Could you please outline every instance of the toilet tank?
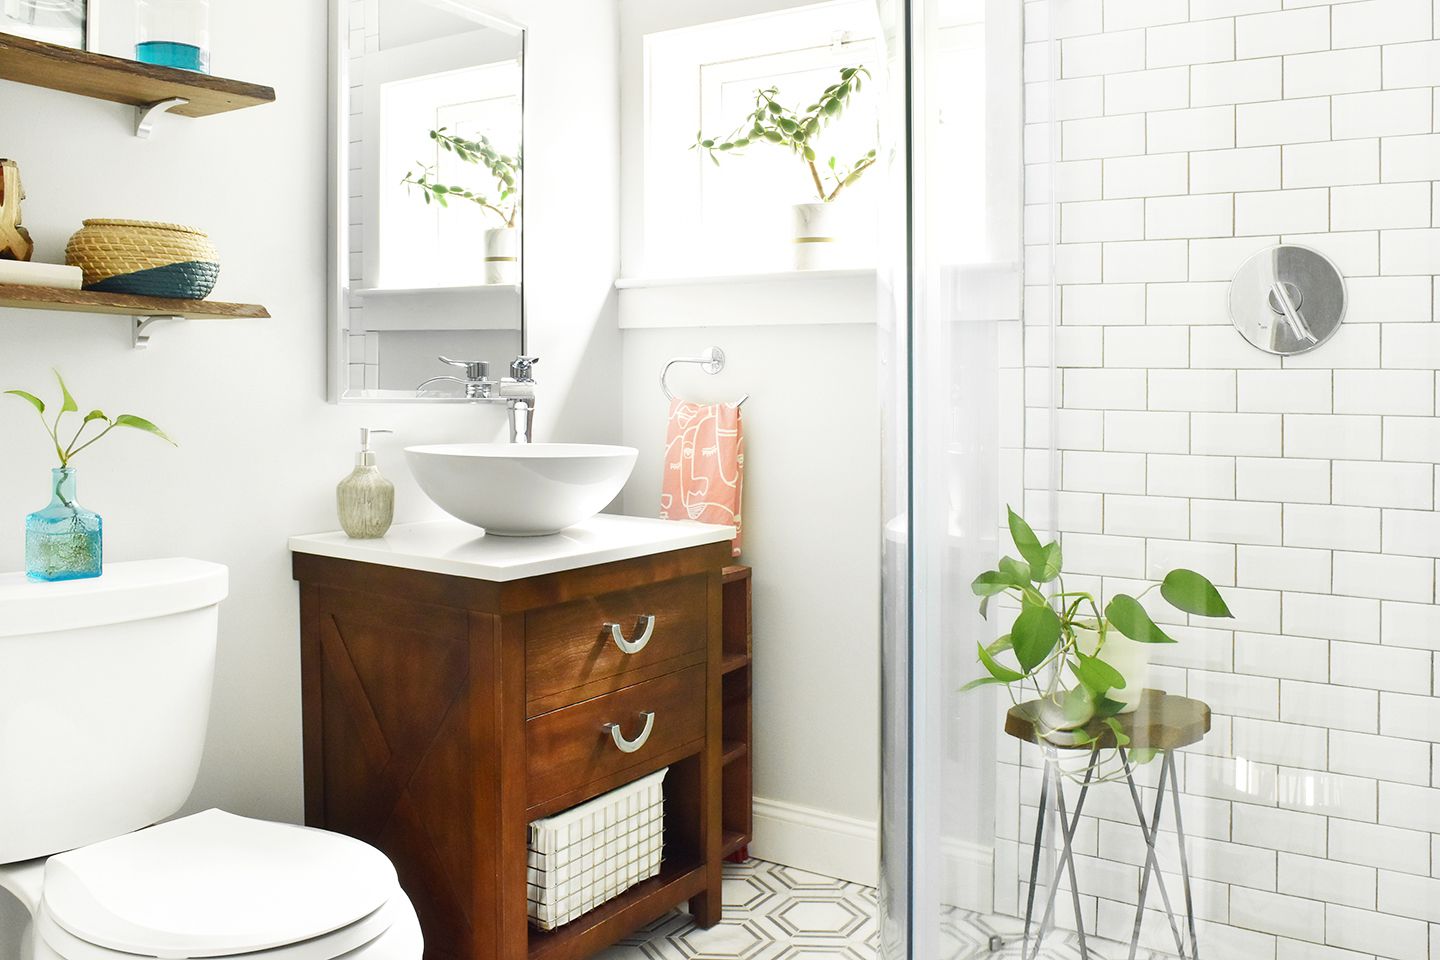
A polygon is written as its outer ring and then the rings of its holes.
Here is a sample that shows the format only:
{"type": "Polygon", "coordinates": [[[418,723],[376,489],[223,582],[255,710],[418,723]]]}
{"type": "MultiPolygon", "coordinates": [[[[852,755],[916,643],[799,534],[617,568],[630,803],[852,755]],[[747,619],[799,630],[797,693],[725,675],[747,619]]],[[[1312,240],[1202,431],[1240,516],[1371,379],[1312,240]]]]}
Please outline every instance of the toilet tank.
{"type": "Polygon", "coordinates": [[[107,564],[101,578],[53,583],[31,583],[21,574],[0,574],[0,864],[56,853],[127,833],[178,812],[193,788],[203,750],[210,705],[216,649],[218,604],[228,592],[226,567],[186,558],[107,564]]]}

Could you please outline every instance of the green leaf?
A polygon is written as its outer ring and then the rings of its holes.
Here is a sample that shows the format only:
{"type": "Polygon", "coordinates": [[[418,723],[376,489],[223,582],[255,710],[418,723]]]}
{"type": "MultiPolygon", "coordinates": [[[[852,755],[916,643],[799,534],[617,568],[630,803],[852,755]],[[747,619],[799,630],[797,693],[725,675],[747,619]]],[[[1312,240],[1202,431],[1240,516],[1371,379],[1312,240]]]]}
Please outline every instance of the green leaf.
{"type": "Polygon", "coordinates": [[[986,571],[975,578],[971,585],[972,592],[978,596],[987,597],[1000,593],[1014,585],[1012,580],[999,571],[986,571]]]}
{"type": "Polygon", "coordinates": [[[1149,747],[1139,747],[1131,751],[1129,755],[1130,760],[1134,765],[1141,766],[1149,763],[1157,756],[1159,752],[1157,748],[1149,747]]]}
{"type": "Polygon", "coordinates": [[[63,379],[58,370],[52,372],[54,372],[62,392],[63,399],[61,413],[78,411],[78,406],[69,391],[63,379]]]}
{"type": "Polygon", "coordinates": [[[1076,651],[1077,660],[1070,665],[1072,671],[1082,684],[1096,695],[1102,695],[1112,689],[1125,688],[1125,679],[1113,666],[1098,658],[1085,655],[1076,651]]]}
{"type": "Polygon", "coordinates": [[[1167,574],[1160,588],[1161,596],[1173,606],[1187,613],[1208,617],[1232,618],[1233,614],[1212,582],[1199,573],[1185,569],[1176,569],[1167,574]]]}
{"type": "Polygon", "coordinates": [[[1130,745],[1130,740],[1129,736],[1125,734],[1119,722],[1113,716],[1105,718],[1104,722],[1114,735],[1117,745],[1122,747],[1130,745]]]}
{"type": "Polygon", "coordinates": [[[1007,556],[1001,559],[998,566],[1000,572],[1010,578],[1010,582],[1014,585],[1021,588],[1027,587],[1032,578],[1031,570],[1027,563],[1007,556]]]}
{"type": "Polygon", "coordinates": [[[1011,508],[1007,508],[1009,529],[1017,550],[1029,565],[1035,580],[1034,571],[1043,571],[1046,564],[1045,550],[1041,545],[1037,537],[1028,523],[1011,508]]]}
{"type": "Polygon", "coordinates": [[[1052,581],[1060,575],[1062,568],[1062,555],[1060,546],[1058,542],[1051,542],[1044,547],[1044,558],[1037,578],[1039,582],[1044,583],[1052,581]]]}
{"type": "Polygon", "coordinates": [[[968,682],[961,687],[959,692],[963,693],[971,690],[989,685],[1003,684],[1009,682],[993,676],[977,678],[968,682]]]}
{"type": "Polygon", "coordinates": [[[13,395],[25,400],[33,406],[39,414],[43,415],[45,411],[45,404],[39,398],[34,395],[22,390],[15,389],[5,391],[6,394],[13,395]]]}
{"type": "Polygon", "coordinates": [[[174,445],[178,446],[173,439],[152,422],[138,416],[123,414],[115,418],[114,425],[118,427],[127,427],[144,431],[152,434],[174,445]]]}
{"type": "Polygon", "coordinates": [[[1094,695],[1084,686],[1078,686],[1066,692],[1061,704],[1061,712],[1067,724],[1073,728],[1083,726],[1089,722],[1094,716],[1094,695]]]}
{"type": "Polygon", "coordinates": [[[87,424],[95,420],[103,420],[108,422],[109,418],[100,410],[96,409],[89,412],[85,417],[83,423],[87,424]]]}
{"type": "Polygon", "coordinates": [[[994,641],[986,647],[987,652],[993,655],[1012,649],[1012,641],[1011,634],[1007,633],[994,641]]]}
{"type": "Polygon", "coordinates": [[[983,646],[976,644],[980,660],[992,677],[1006,683],[1018,681],[1024,679],[1022,674],[998,663],[986,650],[983,646]]]}
{"type": "Polygon", "coordinates": [[[1109,623],[1130,639],[1144,643],[1172,643],[1176,642],[1155,624],[1148,614],[1136,599],[1127,595],[1121,594],[1114,597],[1106,607],[1105,616],[1109,623]]]}
{"type": "Polygon", "coordinates": [[[1016,657],[1022,669],[1028,674],[1043,662],[1054,649],[1061,635],[1061,621],[1052,609],[1047,605],[1026,604],[1017,618],[1011,630],[1011,640],[1016,657]]]}

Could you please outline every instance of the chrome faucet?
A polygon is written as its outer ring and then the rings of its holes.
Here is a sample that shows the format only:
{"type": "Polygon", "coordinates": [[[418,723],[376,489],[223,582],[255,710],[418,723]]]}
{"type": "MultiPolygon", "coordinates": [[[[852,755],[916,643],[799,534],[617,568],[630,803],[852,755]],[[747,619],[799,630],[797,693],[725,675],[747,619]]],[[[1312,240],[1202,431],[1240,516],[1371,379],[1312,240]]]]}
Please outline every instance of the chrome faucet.
{"type": "Polygon", "coordinates": [[[497,380],[489,380],[489,364],[484,361],[461,361],[439,356],[441,362],[464,370],[464,377],[445,375],[430,378],[418,385],[417,395],[430,384],[438,382],[453,382],[463,386],[465,399],[474,402],[505,402],[508,410],[511,442],[532,443],[536,398],[533,368],[540,358],[531,356],[518,356],[509,365],[510,376],[497,380]]]}

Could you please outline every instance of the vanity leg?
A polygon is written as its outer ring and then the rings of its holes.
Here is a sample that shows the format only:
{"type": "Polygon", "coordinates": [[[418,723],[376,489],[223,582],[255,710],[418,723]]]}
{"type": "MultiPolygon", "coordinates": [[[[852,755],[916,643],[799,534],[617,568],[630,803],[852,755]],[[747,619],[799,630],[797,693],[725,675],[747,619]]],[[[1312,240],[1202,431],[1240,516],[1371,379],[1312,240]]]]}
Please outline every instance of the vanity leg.
{"type": "Polygon", "coordinates": [[[717,569],[707,577],[707,616],[708,650],[706,723],[706,745],[700,758],[699,795],[700,799],[699,814],[700,844],[705,865],[706,886],[703,892],[690,900],[689,910],[697,925],[703,928],[712,927],[720,921],[722,913],[722,748],[723,726],[722,681],[722,574],[717,569]]]}

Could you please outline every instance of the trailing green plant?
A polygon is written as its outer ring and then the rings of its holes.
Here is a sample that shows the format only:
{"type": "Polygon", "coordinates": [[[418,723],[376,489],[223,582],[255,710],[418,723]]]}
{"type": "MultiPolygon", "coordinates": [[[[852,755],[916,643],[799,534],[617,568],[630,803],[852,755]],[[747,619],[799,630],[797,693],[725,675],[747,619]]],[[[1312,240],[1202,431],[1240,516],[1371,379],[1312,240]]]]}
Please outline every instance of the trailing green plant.
{"type": "Polygon", "coordinates": [[[1117,634],[1143,644],[1168,644],[1177,642],[1151,619],[1140,600],[1156,588],[1167,603],[1184,613],[1205,617],[1228,618],[1234,616],[1212,582],[1194,570],[1174,569],[1136,596],[1118,593],[1110,597],[1103,610],[1093,593],[1064,589],[1061,546],[1056,542],[1042,544],[1028,523],[1010,508],[1007,524],[1020,558],[1004,556],[995,569],[979,574],[972,583],[972,590],[980,599],[980,613],[988,618],[990,602],[1001,595],[1017,602],[1020,608],[1009,631],[989,645],[978,644],[978,658],[988,674],[966,684],[964,689],[1003,684],[1017,704],[1016,689],[1038,696],[1031,713],[1043,734],[1066,733],[1068,745],[1097,744],[1098,734],[1086,730],[1098,720],[1110,731],[1119,747],[1130,744],[1116,718],[1124,704],[1107,695],[1126,686],[1127,679],[1105,659],[1105,644],[1117,634]],[[1081,637],[1087,633],[1099,637],[1094,650],[1082,650],[1081,637]]]}
{"type": "Polygon", "coordinates": [[[73,458],[102,439],[113,430],[121,428],[135,429],[152,434],[173,445],[177,444],[151,421],[131,414],[122,414],[112,418],[99,409],[94,409],[84,415],[78,428],[68,442],[62,442],[60,430],[62,421],[68,413],[79,413],[79,408],[57,369],[55,374],[61,393],[60,407],[51,421],[46,420],[47,405],[34,394],[18,389],[3,391],[9,395],[16,396],[30,404],[40,417],[42,425],[53,444],[61,468],[68,467],[73,458]],[[103,429],[82,441],[93,424],[103,424],[103,429]]]}
{"type": "Polygon", "coordinates": [[[435,166],[416,161],[417,171],[407,172],[401,182],[409,187],[419,188],[426,204],[437,203],[442,207],[448,207],[450,198],[470,202],[499,217],[505,227],[515,227],[520,208],[519,180],[523,164],[520,152],[510,155],[497,150],[486,135],[481,134],[477,140],[469,140],[446,132],[449,128],[443,127],[429,131],[430,138],[442,149],[454,155],[463,162],[484,167],[493,183],[493,190],[477,191],[461,185],[445,184],[438,180],[435,166]]]}
{"type": "Polygon", "coordinates": [[[857,182],[876,161],[877,151],[872,149],[851,164],[843,164],[832,154],[822,170],[818,160],[817,143],[823,130],[843,116],[853,96],[871,76],[863,65],[841,68],[838,82],[825,88],[817,99],[802,110],[790,108],[780,102],[780,91],[776,86],[755,90],[755,107],[727,137],[707,137],[700,131],[692,148],[704,151],[718,166],[722,156],[740,156],[749,145],[770,144],[789,150],[806,165],[819,201],[832,203],[841,191],[857,182]]]}

